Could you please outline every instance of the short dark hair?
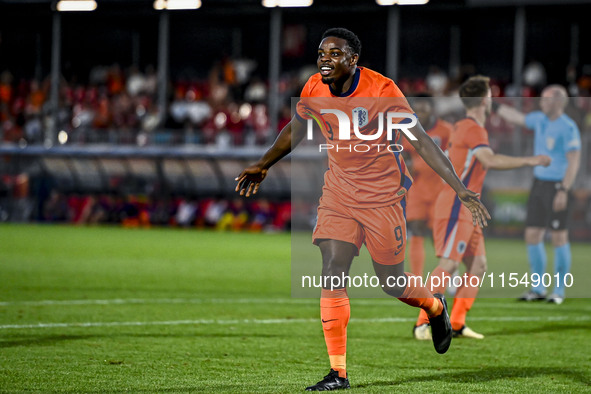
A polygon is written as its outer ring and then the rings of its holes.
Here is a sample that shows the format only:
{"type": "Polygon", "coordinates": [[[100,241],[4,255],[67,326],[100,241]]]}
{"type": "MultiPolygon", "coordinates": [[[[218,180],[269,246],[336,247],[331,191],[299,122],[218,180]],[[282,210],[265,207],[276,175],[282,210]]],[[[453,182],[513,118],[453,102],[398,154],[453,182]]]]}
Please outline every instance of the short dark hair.
{"type": "Polygon", "coordinates": [[[480,75],[476,75],[471,77],[462,84],[459,89],[459,95],[466,109],[469,109],[477,107],[482,103],[482,98],[486,97],[488,92],[490,88],[489,82],[491,78],[484,76],[480,75]]]}
{"type": "Polygon", "coordinates": [[[348,45],[352,50],[354,54],[360,55],[361,47],[361,42],[358,37],[354,33],[349,30],[345,28],[333,28],[326,30],[322,36],[322,39],[329,37],[335,37],[340,38],[346,40],[348,45]]]}

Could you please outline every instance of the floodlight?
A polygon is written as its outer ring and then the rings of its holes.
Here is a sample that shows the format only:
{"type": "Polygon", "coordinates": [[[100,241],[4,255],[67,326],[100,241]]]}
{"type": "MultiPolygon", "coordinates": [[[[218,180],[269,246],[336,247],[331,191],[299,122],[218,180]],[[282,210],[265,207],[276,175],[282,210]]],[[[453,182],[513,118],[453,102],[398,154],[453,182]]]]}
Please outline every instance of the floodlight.
{"type": "Polygon", "coordinates": [[[308,7],[313,4],[313,0],[262,0],[262,5],[269,8],[276,7],[308,7]]]}
{"type": "Polygon", "coordinates": [[[197,9],[201,7],[201,0],[168,0],[167,5],[167,9],[171,10],[190,9],[197,9]]]}
{"type": "Polygon", "coordinates": [[[155,0],[153,4],[153,8],[157,10],[185,10],[196,9],[200,8],[202,4],[201,0],[155,0]]]}
{"type": "Polygon", "coordinates": [[[93,11],[97,8],[97,4],[95,0],[60,0],[55,7],[59,11],[93,11]]]}
{"type": "Polygon", "coordinates": [[[397,4],[398,5],[422,5],[426,4],[430,1],[428,0],[376,0],[376,4],[383,6],[389,6],[397,4]]]}

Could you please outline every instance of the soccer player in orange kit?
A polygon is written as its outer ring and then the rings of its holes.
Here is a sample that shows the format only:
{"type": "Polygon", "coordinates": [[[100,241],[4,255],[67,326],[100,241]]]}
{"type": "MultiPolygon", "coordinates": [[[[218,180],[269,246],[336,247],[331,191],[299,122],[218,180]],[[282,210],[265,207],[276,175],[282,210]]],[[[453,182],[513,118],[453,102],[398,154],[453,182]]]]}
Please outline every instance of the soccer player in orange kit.
{"type": "MultiPolygon", "coordinates": [[[[421,308],[429,316],[434,346],[438,353],[445,353],[449,347],[452,334],[444,296],[431,294],[422,284],[410,281],[403,264],[406,236],[404,213],[404,197],[411,182],[400,154],[384,149],[361,153],[331,148],[328,152],[329,165],[318,210],[317,225],[313,234],[313,243],[319,246],[322,256],[322,274],[323,278],[348,276],[349,269],[362,244],[366,245],[372,258],[374,269],[384,292],[410,305],[421,308]],[[396,285],[399,278],[404,279],[404,287],[396,285]]],[[[247,197],[257,192],[270,167],[289,153],[306,135],[306,120],[318,116],[313,107],[307,106],[312,98],[327,98],[345,103],[347,99],[364,98],[370,106],[379,98],[398,98],[396,110],[410,109],[403,95],[393,81],[369,69],[356,66],[362,45],[355,34],[343,28],[336,28],[325,31],[318,49],[317,65],[320,72],[311,77],[303,88],[296,114],[283,129],[274,143],[258,162],[245,169],[237,178],[236,190],[247,197]]],[[[349,300],[345,284],[338,288],[322,287],[320,304],[321,319],[331,367],[329,374],[317,384],[307,387],[308,392],[349,388],[346,361],[347,326],[350,314],[349,300]]],[[[459,179],[449,161],[439,148],[425,133],[419,124],[408,128],[416,139],[412,145],[425,160],[458,194],[462,202],[472,214],[474,224],[484,226],[489,215],[475,193],[468,190],[459,179]]],[[[320,119],[327,126],[321,129],[326,140],[346,148],[365,141],[356,134],[345,140],[333,131],[338,129],[334,115],[324,114],[320,119]]],[[[389,144],[383,134],[375,143],[389,144]]],[[[360,134],[372,131],[360,126],[360,134]]]]}
{"type": "MultiPolygon", "coordinates": [[[[404,148],[403,153],[404,158],[410,160],[410,171],[413,178],[413,184],[407,195],[406,216],[407,225],[411,232],[409,243],[409,256],[411,271],[414,275],[422,276],[425,258],[424,239],[432,230],[434,209],[434,204],[438,194],[444,186],[440,178],[416,152],[408,140],[404,140],[402,144],[404,148]]],[[[452,129],[452,125],[436,117],[433,98],[426,94],[416,95],[412,100],[412,106],[420,123],[424,128],[426,132],[444,152],[447,148],[449,139],[452,129]]]]}
{"type": "MultiPolygon", "coordinates": [[[[479,287],[473,277],[478,277],[481,281],[487,267],[482,229],[472,225],[470,212],[463,207],[455,192],[449,186],[444,186],[436,201],[433,231],[436,253],[440,259],[439,264],[430,276],[429,288],[433,291],[443,292],[449,281],[450,277],[462,261],[466,266],[463,284],[457,289],[450,319],[455,337],[464,337],[482,339],[483,335],[475,332],[465,325],[466,315],[475,300],[479,287]]],[[[458,93],[466,110],[466,117],[455,124],[450,140],[448,151],[449,158],[464,184],[472,190],[481,193],[487,169],[507,170],[527,166],[548,166],[551,161],[550,157],[543,155],[524,157],[514,157],[494,153],[489,146],[488,133],[484,126],[492,105],[489,78],[475,75],[462,84],[458,93]]],[[[428,316],[421,312],[414,328],[414,336],[418,339],[431,339],[428,330],[429,321],[428,316]]]]}

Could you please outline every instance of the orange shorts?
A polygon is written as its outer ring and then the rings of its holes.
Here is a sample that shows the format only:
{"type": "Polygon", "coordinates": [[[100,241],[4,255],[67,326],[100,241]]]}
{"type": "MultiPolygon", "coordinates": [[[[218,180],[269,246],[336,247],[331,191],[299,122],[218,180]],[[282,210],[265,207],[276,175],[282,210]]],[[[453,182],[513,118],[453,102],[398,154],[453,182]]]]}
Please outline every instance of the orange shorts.
{"type": "Polygon", "coordinates": [[[406,217],[407,222],[416,221],[425,221],[430,229],[432,228],[436,195],[434,196],[429,195],[428,198],[422,198],[421,195],[416,192],[411,188],[409,191],[407,198],[406,217]]]}
{"type": "Polygon", "coordinates": [[[437,218],[434,220],[433,235],[435,248],[437,256],[447,258],[460,263],[464,257],[479,256],[485,255],[485,248],[482,230],[479,226],[474,226],[472,220],[467,220],[461,217],[458,219],[445,219],[437,218]]]}
{"type": "Polygon", "coordinates": [[[336,199],[325,196],[320,199],[317,223],[313,233],[313,242],[317,245],[319,240],[326,239],[337,240],[352,243],[359,249],[365,244],[373,260],[380,264],[389,265],[399,264],[404,261],[406,242],[406,224],[402,204],[398,203],[390,206],[374,208],[363,208],[349,207],[342,204],[336,199]]]}

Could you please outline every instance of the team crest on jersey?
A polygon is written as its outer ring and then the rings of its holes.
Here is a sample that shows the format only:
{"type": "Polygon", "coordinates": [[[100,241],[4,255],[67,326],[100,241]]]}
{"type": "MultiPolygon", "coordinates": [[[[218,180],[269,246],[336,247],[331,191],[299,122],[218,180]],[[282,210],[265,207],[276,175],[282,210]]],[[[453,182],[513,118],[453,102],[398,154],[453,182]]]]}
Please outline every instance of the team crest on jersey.
{"type": "Polygon", "coordinates": [[[457,249],[458,253],[463,254],[465,252],[466,248],[466,242],[462,241],[460,241],[457,246],[457,249]]]}
{"type": "Polygon", "coordinates": [[[356,113],[357,115],[359,129],[365,126],[369,123],[368,116],[368,110],[362,107],[357,107],[352,110],[353,118],[354,119],[356,113]]]}
{"type": "Polygon", "coordinates": [[[555,145],[555,140],[556,139],[548,137],[550,138],[546,138],[546,143],[548,151],[549,150],[553,150],[553,149],[555,145]]]}

